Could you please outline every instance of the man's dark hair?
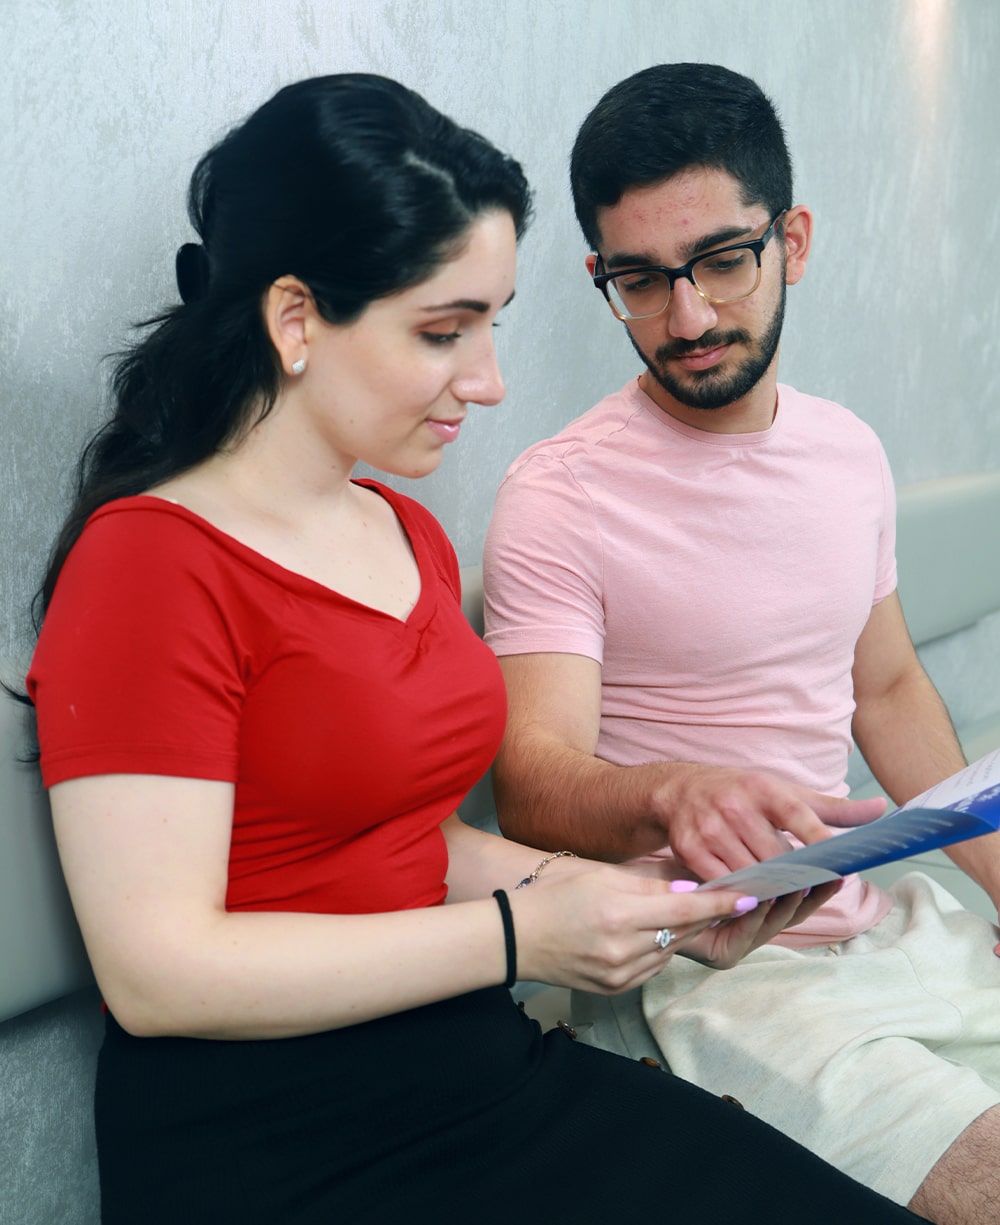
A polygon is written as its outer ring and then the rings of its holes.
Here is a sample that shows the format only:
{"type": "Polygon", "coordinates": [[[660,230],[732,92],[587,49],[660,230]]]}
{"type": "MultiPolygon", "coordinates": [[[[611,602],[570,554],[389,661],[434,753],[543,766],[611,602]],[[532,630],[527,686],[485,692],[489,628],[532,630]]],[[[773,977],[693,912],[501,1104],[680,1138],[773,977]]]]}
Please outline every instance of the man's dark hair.
{"type": "Polygon", "coordinates": [[[629,188],[661,182],[690,167],[708,167],[726,171],[740,183],[744,204],[765,204],[771,216],[792,206],[792,168],[783,130],[773,104],[753,80],[720,66],[695,63],[661,64],[642,70],[611,88],[588,115],[577,136],[571,158],[571,184],[577,217],[588,243],[596,251],[600,237],[596,211],[615,205],[629,188]]]}

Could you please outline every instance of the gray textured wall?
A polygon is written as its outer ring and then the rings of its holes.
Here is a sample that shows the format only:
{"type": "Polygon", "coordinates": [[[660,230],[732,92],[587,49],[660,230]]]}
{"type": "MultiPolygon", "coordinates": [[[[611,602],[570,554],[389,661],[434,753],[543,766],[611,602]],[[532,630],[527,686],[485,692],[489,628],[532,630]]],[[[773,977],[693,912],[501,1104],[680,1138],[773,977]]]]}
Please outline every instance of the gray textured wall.
{"type": "MultiPolygon", "coordinates": [[[[582,247],[566,192],[566,160],[576,125],[606,87],[639,67],[665,59],[715,60],[755,76],[780,104],[795,157],[798,199],[815,209],[816,239],[809,275],[791,292],[782,363],[784,380],[848,404],[880,432],[899,482],[1000,467],[1000,314],[993,267],[997,239],[1000,6],[993,0],[583,0],[73,0],[0,0],[0,217],[3,275],[0,281],[0,655],[29,647],[26,606],[64,502],[70,464],[101,410],[101,356],[122,344],[128,325],[173,299],[172,256],[187,234],[182,193],[196,157],[228,125],[292,78],[326,71],[371,70],[396,76],[521,158],[537,190],[538,222],[523,244],[518,296],[498,335],[509,395],[501,408],[479,410],[437,475],[411,490],[441,516],[465,563],[476,560],[499,478],[512,457],[635,373],[632,352],[584,277],[582,247]]],[[[90,1225],[96,1218],[94,1182],[83,1166],[93,1001],[64,1003],[0,1028],[0,1218],[4,1225],[90,1225]]],[[[959,719],[971,718],[995,704],[1000,672],[1000,625],[997,618],[926,658],[959,719]]]]}

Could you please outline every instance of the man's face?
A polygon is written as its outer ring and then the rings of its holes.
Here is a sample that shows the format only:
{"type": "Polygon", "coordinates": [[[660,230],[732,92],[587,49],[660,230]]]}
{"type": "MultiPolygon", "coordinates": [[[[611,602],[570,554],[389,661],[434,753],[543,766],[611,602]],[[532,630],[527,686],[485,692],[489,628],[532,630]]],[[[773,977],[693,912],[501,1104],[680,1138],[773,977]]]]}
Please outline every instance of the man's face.
{"type": "MultiPolygon", "coordinates": [[[[783,241],[774,237],[762,253],[760,285],[752,295],[731,303],[710,304],[688,279],[676,280],[666,312],[654,318],[627,322],[631,342],[648,369],[641,385],[660,407],[672,415],[704,429],[767,428],[775,404],[776,358],[784,315],[786,263],[783,241]],[[720,420],[706,420],[705,411],[727,409],[720,420]]],[[[601,254],[607,271],[644,264],[677,267],[710,249],[761,237],[771,219],[764,205],[744,205],[736,179],[721,170],[694,168],[657,185],[632,189],[613,207],[600,210],[601,254]]]]}
{"type": "Polygon", "coordinates": [[[675,339],[659,344],[651,355],[644,351],[636,337],[633,324],[627,329],[632,345],[659,387],[680,404],[696,410],[713,410],[725,408],[748,396],[771,366],[777,353],[784,318],[785,286],[782,279],[779,298],[764,329],[756,338],[746,329],[713,329],[695,341],[675,339]],[[741,345],[741,359],[726,364],[717,352],[725,346],[732,350],[741,345]],[[678,366],[682,369],[676,375],[673,366],[678,366]]]}

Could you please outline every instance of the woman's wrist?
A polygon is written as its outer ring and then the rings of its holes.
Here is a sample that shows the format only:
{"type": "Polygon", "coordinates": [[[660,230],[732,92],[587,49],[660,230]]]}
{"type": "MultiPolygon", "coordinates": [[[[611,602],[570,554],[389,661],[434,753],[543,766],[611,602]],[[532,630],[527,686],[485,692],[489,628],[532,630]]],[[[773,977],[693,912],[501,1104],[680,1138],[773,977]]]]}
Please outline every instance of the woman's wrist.
{"type": "Polygon", "coordinates": [[[567,858],[576,859],[577,855],[573,852],[568,850],[561,850],[549,854],[541,859],[534,869],[517,884],[515,888],[520,889],[535,883],[541,874],[547,866],[557,860],[567,858]]]}
{"type": "Polygon", "coordinates": [[[509,989],[513,987],[517,978],[517,959],[516,938],[512,913],[508,897],[505,891],[497,889],[493,893],[493,897],[497,902],[500,913],[503,931],[505,951],[506,967],[505,979],[503,985],[509,989]]]}

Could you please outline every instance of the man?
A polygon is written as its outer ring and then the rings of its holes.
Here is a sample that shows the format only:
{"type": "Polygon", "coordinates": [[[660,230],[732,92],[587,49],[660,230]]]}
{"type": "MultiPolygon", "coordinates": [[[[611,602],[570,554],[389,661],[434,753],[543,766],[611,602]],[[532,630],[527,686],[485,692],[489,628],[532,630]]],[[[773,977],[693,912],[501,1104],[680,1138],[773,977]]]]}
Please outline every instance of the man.
{"type": "MultiPolygon", "coordinates": [[[[895,591],[893,489],[883,450],[871,430],[845,409],[778,384],[777,365],[786,289],[805,273],[813,229],[809,209],[793,204],[790,162],[775,109],[753,82],[718,66],[681,64],[648,68],[611,89],[583,124],[573,151],[571,175],[577,215],[592,251],[586,265],[645,366],[639,378],[515,462],[500,491],[486,549],[487,639],[500,657],[510,696],[509,725],[495,775],[501,826],[520,841],[616,861],[673,854],[690,875],[704,880],[774,854],[787,846],[782,830],[806,842],[876,814],[843,798],[853,737],[889,796],[901,803],[965,764],[946,712],[914,653],[895,591]]],[[[850,1173],[938,1223],[1000,1220],[1000,1017],[995,932],[922,877],[911,877],[890,896],[855,877],[803,923],[725,972],[678,958],[641,993],[645,1018],[621,1005],[589,1008],[597,1043],[640,1056],[651,1030],[674,1072],[743,1103],[850,1173]]],[[[956,847],[951,856],[1000,902],[1000,837],[956,847]]]]}

